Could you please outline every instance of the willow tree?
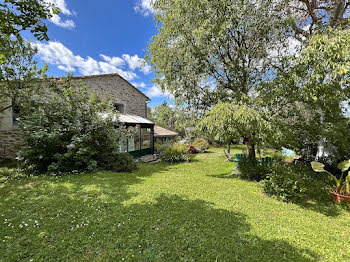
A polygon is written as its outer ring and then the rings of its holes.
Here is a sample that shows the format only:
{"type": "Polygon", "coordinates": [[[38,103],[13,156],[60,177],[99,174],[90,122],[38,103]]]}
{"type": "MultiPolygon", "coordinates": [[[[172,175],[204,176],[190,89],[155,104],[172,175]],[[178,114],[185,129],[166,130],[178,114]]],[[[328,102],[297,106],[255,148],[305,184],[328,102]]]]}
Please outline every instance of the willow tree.
{"type": "Polygon", "coordinates": [[[206,113],[206,117],[200,122],[200,128],[205,132],[213,137],[219,137],[220,140],[228,144],[232,141],[237,141],[242,138],[247,145],[249,154],[249,157],[255,159],[256,155],[255,152],[256,146],[262,146],[273,137],[276,137],[277,133],[272,127],[271,123],[266,119],[264,113],[243,103],[225,102],[227,103],[219,103],[206,113]]]}
{"type": "Polygon", "coordinates": [[[239,101],[254,91],[261,81],[267,78],[274,57],[271,51],[281,48],[281,39],[284,35],[283,23],[287,22],[280,15],[279,6],[274,5],[273,1],[239,0],[190,0],[186,1],[170,0],[155,0],[153,6],[155,10],[155,19],[158,23],[158,34],[154,36],[148,46],[148,60],[155,70],[156,76],[154,80],[159,86],[186,102],[199,108],[205,108],[221,101],[239,101]]]}

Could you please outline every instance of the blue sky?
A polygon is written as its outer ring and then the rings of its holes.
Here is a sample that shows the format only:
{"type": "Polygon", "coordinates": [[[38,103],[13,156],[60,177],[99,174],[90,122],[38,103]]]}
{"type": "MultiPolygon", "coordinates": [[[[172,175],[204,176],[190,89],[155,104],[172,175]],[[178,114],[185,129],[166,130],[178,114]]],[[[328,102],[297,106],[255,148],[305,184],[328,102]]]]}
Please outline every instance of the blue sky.
{"type": "Polygon", "coordinates": [[[157,33],[156,24],[152,17],[152,10],[150,6],[150,0],[101,0],[97,1],[83,0],[44,0],[54,3],[61,9],[61,13],[47,22],[50,41],[46,42],[36,42],[39,51],[38,56],[39,60],[48,64],[49,68],[48,76],[63,76],[72,71],[74,75],[85,75],[109,73],[118,73],[138,88],[152,99],[151,107],[169,100],[151,81],[154,75],[147,64],[140,69],[146,52],[146,48],[151,36],[157,33]]]}

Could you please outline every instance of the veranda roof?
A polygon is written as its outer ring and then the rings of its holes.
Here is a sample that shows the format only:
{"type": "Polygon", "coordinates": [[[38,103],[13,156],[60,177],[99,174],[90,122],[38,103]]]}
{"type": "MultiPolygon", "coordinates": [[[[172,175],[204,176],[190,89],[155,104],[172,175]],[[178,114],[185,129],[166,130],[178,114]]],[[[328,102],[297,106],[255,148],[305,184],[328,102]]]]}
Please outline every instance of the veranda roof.
{"type": "Polygon", "coordinates": [[[140,116],[125,114],[120,114],[119,116],[119,120],[121,123],[130,124],[145,124],[154,125],[154,122],[146,118],[140,116]]]}
{"type": "Polygon", "coordinates": [[[154,129],[154,136],[157,137],[173,137],[178,135],[178,133],[172,131],[161,127],[159,126],[155,126],[154,129]]]}

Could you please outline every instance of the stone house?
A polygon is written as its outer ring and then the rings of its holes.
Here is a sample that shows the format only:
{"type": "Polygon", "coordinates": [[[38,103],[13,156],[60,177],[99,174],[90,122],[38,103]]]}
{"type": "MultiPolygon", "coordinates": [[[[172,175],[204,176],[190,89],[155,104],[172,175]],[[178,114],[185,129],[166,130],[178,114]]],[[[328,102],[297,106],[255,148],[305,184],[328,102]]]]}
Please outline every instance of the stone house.
{"type": "MultiPolygon", "coordinates": [[[[102,97],[109,97],[114,103],[116,110],[120,112],[120,120],[122,124],[129,128],[133,128],[135,136],[130,138],[123,139],[121,146],[121,152],[128,152],[135,157],[153,153],[154,149],[154,123],[147,119],[147,103],[151,100],[147,96],[123,78],[118,74],[105,74],[101,75],[81,76],[72,78],[77,81],[82,81],[91,92],[97,94],[102,97]]],[[[22,143],[17,125],[15,121],[15,115],[12,108],[8,108],[0,117],[0,158],[14,158],[21,147],[22,143]]],[[[9,100],[5,107],[12,104],[9,100]]]]}

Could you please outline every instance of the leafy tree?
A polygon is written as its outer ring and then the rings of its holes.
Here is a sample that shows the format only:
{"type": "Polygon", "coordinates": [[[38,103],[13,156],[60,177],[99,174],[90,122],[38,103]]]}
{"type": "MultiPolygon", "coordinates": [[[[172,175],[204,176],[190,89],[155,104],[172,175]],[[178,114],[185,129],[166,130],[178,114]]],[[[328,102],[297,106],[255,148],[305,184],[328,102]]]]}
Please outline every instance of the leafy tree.
{"type": "Polygon", "coordinates": [[[47,67],[39,68],[37,66],[37,62],[35,58],[37,51],[28,41],[20,39],[15,39],[15,40],[8,38],[6,45],[1,45],[0,50],[4,55],[4,60],[2,64],[0,64],[0,113],[14,106],[21,107],[20,111],[24,112],[27,104],[33,93],[40,92],[40,85],[36,79],[44,77],[47,67]],[[11,99],[12,103],[1,106],[3,101],[11,99]]]}
{"type": "Polygon", "coordinates": [[[44,1],[34,0],[5,0],[0,3],[0,114],[14,105],[24,105],[24,96],[30,97],[30,92],[36,92],[32,82],[33,78],[41,77],[46,68],[38,69],[34,57],[37,50],[30,45],[31,44],[22,38],[21,32],[29,30],[38,40],[48,40],[47,28],[43,20],[51,18],[53,14],[58,14],[59,10],[52,4],[44,1]],[[4,106],[4,99],[11,99],[13,102],[4,106]],[[22,103],[17,103],[20,99],[22,103]]]}
{"type": "Polygon", "coordinates": [[[166,103],[168,102],[163,102],[163,104],[154,107],[152,111],[151,112],[151,118],[155,123],[155,124],[164,128],[170,129],[173,130],[175,129],[175,120],[176,122],[174,110],[166,103]]]}
{"type": "Polygon", "coordinates": [[[264,113],[243,103],[233,103],[235,102],[225,103],[219,103],[215,106],[207,113],[205,118],[200,122],[201,129],[205,132],[227,144],[229,144],[242,138],[247,145],[250,158],[255,159],[255,145],[261,146],[268,141],[277,136],[277,131],[272,129],[271,123],[264,118],[264,113]]]}
{"type": "Polygon", "coordinates": [[[198,111],[194,110],[194,109],[184,105],[185,104],[176,101],[175,106],[170,106],[165,102],[162,104],[154,107],[151,113],[151,118],[155,123],[157,125],[174,131],[178,133],[182,137],[191,138],[193,129],[196,125],[196,121],[199,119],[199,115],[198,111]]]}
{"type": "Polygon", "coordinates": [[[265,89],[266,103],[274,113],[276,122],[283,131],[284,136],[283,141],[285,145],[296,150],[313,159],[316,154],[319,142],[323,140],[326,146],[336,146],[337,150],[332,153],[343,159],[349,149],[349,112],[346,112],[349,107],[348,103],[350,95],[349,82],[350,54],[350,31],[329,29],[328,32],[316,34],[309,39],[305,48],[293,62],[294,66],[289,70],[278,75],[271,85],[269,89],[265,89]]]}
{"type": "Polygon", "coordinates": [[[277,6],[270,1],[210,0],[191,0],[187,1],[165,0],[158,0],[154,2],[155,18],[159,25],[159,32],[152,40],[148,47],[148,60],[155,70],[156,74],[155,82],[163,89],[170,91],[176,98],[180,98],[187,103],[202,109],[217,103],[217,101],[239,101],[248,94],[252,92],[267,77],[273,61],[273,55],[270,51],[280,48],[280,43],[284,35],[283,24],[288,22],[280,16],[277,6]]]}
{"type": "Polygon", "coordinates": [[[23,31],[29,30],[38,40],[49,40],[47,33],[47,27],[43,21],[52,17],[52,14],[58,14],[60,10],[48,2],[36,0],[4,0],[0,5],[0,35],[5,37],[14,36],[18,39],[23,37],[19,34],[23,31]]]}

